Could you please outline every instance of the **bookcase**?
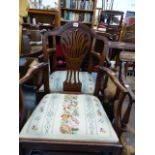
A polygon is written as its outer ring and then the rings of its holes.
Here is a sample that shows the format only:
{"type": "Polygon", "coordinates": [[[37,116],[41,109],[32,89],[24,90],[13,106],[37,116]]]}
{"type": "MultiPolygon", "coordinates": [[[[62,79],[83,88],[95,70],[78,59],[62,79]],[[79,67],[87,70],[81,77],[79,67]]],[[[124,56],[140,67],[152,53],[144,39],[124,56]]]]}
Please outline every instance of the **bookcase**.
{"type": "Polygon", "coordinates": [[[73,21],[78,21],[88,25],[89,27],[93,27],[95,20],[96,1],[97,0],[59,0],[60,2],[60,9],[61,19],[61,23],[62,25],[66,23],[66,22],[73,21]]]}
{"type": "Polygon", "coordinates": [[[35,17],[36,23],[41,23],[45,24],[43,23],[47,24],[47,23],[55,26],[59,26],[60,25],[59,12],[57,9],[52,9],[48,10],[42,9],[29,9],[28,11],[28,15],[30,19],[31,24],[33,21],[33,17],[34,19],[35,17]]]}

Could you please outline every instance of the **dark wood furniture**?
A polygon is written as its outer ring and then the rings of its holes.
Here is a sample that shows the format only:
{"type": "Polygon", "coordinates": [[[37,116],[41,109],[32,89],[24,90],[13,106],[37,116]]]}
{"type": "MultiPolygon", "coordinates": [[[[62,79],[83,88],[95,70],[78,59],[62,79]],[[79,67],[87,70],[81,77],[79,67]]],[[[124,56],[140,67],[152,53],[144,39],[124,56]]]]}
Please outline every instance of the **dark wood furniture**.
{"type": "Polygon", "coordinates": [[[60,26],[60,14],[58,10],[56,9],[49,10],[37,9],[29,9],[28,13],[28,17],[24,17],[23,19],[24,21],[22,25],[24,29],[31,30],[41,30],[45,29],[48,30],[52,30],[56,27],[60,26]]]}
{"type": "Polygon", "coordinates": [[[116,59],[116,66],[118,65],[119,59],[119,55],[122,50],[127,51],[133,51],[134,53],[135,49],[135,44],[133,43],[118,41],[108,41],[108,49],[107,56],[106,56],[109,63],[111,62],[109,61],[113,59],[114,56],[116,59]]]}
{"type": "MultiPolygon", "coordinates": [[[[43,61],[43,51],[41,35],[42,32],[41,31],[38,27],[36,27],[32,29],[31,28],[29,29],[23,28],[22,33],[22,42],[20,55],[19,62],[19,67],[20,77],[22,77],[26,72],[29,68],[31,66],[43,61]]],[[[30,81],[28,85],[30,86],[34,85],[30,81]]]]}
{"type": "Polygon", "coordinates": [[[30,30],[24,29],[22,35],[22,42],[20,55],[19,62],[19,66],[20,76],[22,77],[26,72],[30,65],[33,64],[33,65],[39,62],[42,62],[43,60],[43,49],[42,45],[41,36],[40,30],[30,30]]]}
{"type": "Polygon", "coordinates": [[[41,33],[40,30],[33,30],[23,29],[22,40],[21,50],[20,57],[39,57],[43,52],[41,37],[41,33]]]}
{"type": "Polygon", "coordinates": [[[37,86],[39,87],[43,82],[43,73],[42,75],[43,70],[48,67],[48,64],[43,63],[37,64],[39,63],[33,63],[34,58],[27,58],[29,59],[24,66],[25,68],[27,65],[27,69],[23,69],[23,67],[22,66],[23,77],[20,72],[19,89],[19,130],[21,130],[21,129],[35,108],[37,104],[36,93],[37,86]],[[25,84],[28,83],[30,81],[31,80],[32,80],[34,85],[32,86],[25,84]],[[33,78],[31,78],[30,77],[31,73],[34,73],[33,78]],[[37,67],[37,76],[35,75],[36,69],[37,67]],[[30,78],[30,80],[28,79],[30,78]]]}
{"type": "Polygon", "coordinates": [[[33,23],[32,21],[34,17],[36,20],[36,24],[40,23],[45,24],[44,26],[47,26],[45,25],[47,24],[54,25],[54,27],[60,26],[60,22],[59,11],[55,9],[50,10],[34,9],[29,9],[28,14],[28,15],[30,18],[30,22],[33,23]]]}
{"type": "MultiPolygon", "coordinates": [[[[63,88],[64,92],[60,93],[49,93],[49,83],[48,70],[46,67],[46,74],[44,74],[44,90],[46,95],[41,101],[38,105],[36,109],[28,121],[25,125],[20,134],[20,155],[24,155],[24,150],[28,149],[46,151],[52,151],[83,152],[92,152],[100,154],[103,152],[107,153],[112,152],[112,155],[118,155],[121,150],[121,145],[118,140],[115,136],[115,131],[116,131],[119,137],[121,128],[121,122],[120,118],[122,102],[127,92],[125,88],[121,84],[110,69],[103,67],[99,67],[99,73],[97,76],[97,81],[95,89],[94,95],[81,94],[81,90],[82,84],[79,78],[80,66],[82,63],[84,56],[89,52],[90,54],[91,37],[93,34],[88,27],[80,23],[76,24],[72,23],[68,23],[61,28],[58,32],[61,37],[61,42],[64,54],[67,64],[67,72],[66,79],[63,84],[63,88]],[[109,122],[109,127],[104,130],[102,125],[100,129],[99,128],[99,133],[106,133],[108,137],[110,136],[112,139],[108,141],[103,138],[96,135],[94,140],[91,137],[89,140],[89,135],[93,137],[93,132],[90,126],[91,133],[90,131],[87,136],[83,130],[82,137],[78,134],[78,129],[75,127],[72,128],[75,130],[71,130],[66,126],[70,118],[72,120],[74,115],[78,116],[74,120],[77,124],[81,123],[77,120],[79,115],[78,113],[80,103],[89,105],[91,104],[91,100],[88,99],[93,97],[93,102],[99,101],[97,103],[87,107],[82,113],[84,114],[84,111],[90,110],[91,107],[99,104],[100,106],[97,112],[97,116],[109,122]],[[117,87],[116,101],[117,103],[114,110],[114,118],[113,125],[116,130],[111,130],[112,127],[107,116],[106,120],[101,111],[104,110],[101,103],[97,98],[104,87],[106,85],[105,76],[107,76],[114,82],[117,87]],[[56,119],[56,121],[61,123],[65,123],[63,127],[58,129],[56,134],[54,134],[55,130],[52,131],[50,125],[54,126],[50,123],[56,119]],[[40,119],[47,123],[43,128],[41,127],[38,131],[38,127],[36,123],[34,126],[32,122],[38,121],[39,125],[40,119]],[[60,111],[61,107],[65,113],[59,117],[54,119],[60,111]],[[80,102],[76,99],[81,96],[89,97],[86,100],[82,100],[80,102]],[[50,108],[51,105],[57,105],[61,106],[56,110],[50,108]],[[70,110],[75,112],[73,116],[71,117],[68,116],[70,110]],[[45,115],[40,115],[40,111],[41,113],[45,111],[45,115]],[[79,107],[76,112],[72,109],[79,107]],[[96,139],[96,136],[100,139],[101,138],[101,142],[96,139]],[[44,116],[47,116],[48,120],[44,119],[44,116]],[[53,117],[53,112],[57,114],[53,117]],[[66,104],[65,108],[61,105],[66,104]],[[49,105],[47,109],[46,107],[47,103],[49,105]],[[52,113],[48,110],[54,110],[52,113]],[[64,100],[60,99],[65,96],[64,100]],[[66,120],[62,121],[61,122],[61,118],[66,120]],[[82,139],[85,135],[87,138],[82,139]],[[48,132],[50,128],[51,132],[48,132]],[[40,129],[42,130],[40,133],[40,129]]],[[[32,77],[34,72],[36,73],[38,69],[38,66],[35,66],[26,76],[19,80],[21,84],[25,82],[32,77]]],[[[51,32],[44,35],[44,39],[45,59],[46,60],[47,56],[52,49],[46,48],[47,44],[46,39],[49,34],[55,35],[51,32]]],[[[89,117],[88,116],[84,119],[80,111],[80,116],[84,121],[86,118],[90,118],[91,121],[85,121],[96,127],[97,127],[92,120],[94,113],[96,114],[96,109],[94,112],[89,113],[89,117]]],[[[105,121],[99,120],[101,124],[105,121]]],[[[102,55],[102,60],[106,56],[102,55]]],[[[101,55],[96,54],[97,57],[101,55]]]]}
{"type": "Polygon", "coordinates": [[[132,72],[133,77],[135,74],[135,52],[127,51],[121,51],[119,56],[120,64],[120,72],[121,74],[122,67],[122,63],[125,62],[125,77],[128,73],[128,68],[131,67],[132,69],[133,74],[132,72]]]}
{"type": "MultiPolygon", "coordinates": [[[[132,53],[132,56],[126,58],[122,53],[123,57],[121,60],[120,78],[121,83],[125,86],[128,92],[127,98],[128,100],[126,108],[124,114],[122,116],[122,132],[120,137],[120,141],[123,146],[123,152],[125,153],[121,155],[129,154],[127,155],[131,155],[135,154],[135,145],[134,147],[135,141],[135,132],[132,126],[130,125],[129,124],[129,120],[131,117],[131,112],[133,105],[134,107],[135,99],[134,88],[131,87],[131,81],[129,82],[127,78],[127,69],[129,65],[128,63],[132,63],[132,67],[134,64],[134,59],[133,57],[134,53],[132,53]]],[[[132,79],[132,83],[134,83],[133,80],[135,79],[132,79]]],[[[128,75],[128,76],[132,76],[130,75],[128,75]]],[[[134,74],[133,72],[132,74],[134,74]]],[[[130,54],[131,56],[131,53],[130,54]]]]}
{"type": "Polygon", "coordinates": [[[121,30],[122,26],[123,15],[124,13],[120,11],[112,10],[103,10],[105,11],[101,11],[97,27],[97,29],[95,30],[97,34],[103,35],[108,37],[109,39],[114,41],[119,40],[121,30]]]}
{"type": "Polygon", "coordinates": [[[22,24],[23,28],[30,29],[31,30],[32,28],[32,30],[36,29],[39,30],[37,29],[41,30],[45,29],[49,30],[53,30],[55,27],[55,25],[53,24],[41,24],[43,23],[35,24],[28,23],[24,23],[22,24]]]}
{"type": "Polygon", "coordinates": [[[129,122],[131,118],[132,110],[135,103],[135,81],[134,83],[135,77],[134,79],[135,73],[135,53],[130,51],[121,51],[119,57],[120,61],[120,65],[119,78],[121,82],[126,88],[128,92],[127,99],[128,103],[125,110],[124,114],[122,116],[122,133],[120,139],[121,144],[122,142],[123,148],[123,152],[124,154],[128,154],[130,155],[135,154],[135,145],[134,147],[135,141],[135,132],[133,127],[134,125],[129,122]]]}
{"type": "Polygon", "coordinates": [[[120,38],[120,41],[128,42],[133,43],[135,43],[135,24],[131,24],[133,25],[125,25],[123,26],[120,38]]]}
{"type": "Polygon", "coordinates": [[[108,41],[108,47],[110,48],[124,50],[135,50],[135,44],[133,43],[128,43],[120,41],[108,41]]]}

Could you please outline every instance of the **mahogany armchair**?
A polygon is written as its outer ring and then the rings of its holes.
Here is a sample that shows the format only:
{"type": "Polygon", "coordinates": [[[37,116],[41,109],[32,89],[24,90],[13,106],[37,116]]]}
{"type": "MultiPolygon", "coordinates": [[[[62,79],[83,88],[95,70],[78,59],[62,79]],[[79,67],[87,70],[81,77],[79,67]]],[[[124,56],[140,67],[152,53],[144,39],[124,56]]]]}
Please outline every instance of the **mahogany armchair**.
{"type": "MultiPolygon", "coordinates": [[[[57,151],[80,152],[88,152],[88,153],[92,152],[100,154],[103,152],[109,153],[112,152],[112,155],[118,155],[121,150],[121,145],[119,142],[119,137],[121,129],[121,122],[120,115],[122,103],[125,96],[127,92],[125,88],[124,88],[111,70],[105,67],[99,67],[99,74],[97,74],[97,81],[95,89],[94,95],[83,93],[81,88],[83,84],[79,78],[80,74],[80,67],[85,55],[89,52],[89,48],[91,44],[91,34],[85,25],[79,23],[79,25],[72,23],[70,23],[64,26],[69,30],[60,29],[62,42],[63,51],[67,62],[67,72],[65,77],[66,79],[63,83],[63,92],[53,92],[49,93],[49,88],[48,81],[49,79],[46,75],[50,72],[46,69],[47,74],[43,74],[45,75],[44,82],[45,95],[40,102],[22,129],[20,133],[20,155],[24,155],[24,150],[28,149],[46,151],[57,151]],[[114,114],[113,126],[108,118],[100,100],[99,101],[98,97],[106,84],[105,76],[108,76],[114,83],[117,87],[117,91],[115,103],[114,114]],[[77,37],[78,45],[81,45],[81,47],[77,46],[77,43],[71,41],[73,37],[77,37]],[[69,43],[74,46],[65,46],[69,43]]],[[[30,75],[25,77],[20,81],[26,81],[28,77],[32,77],[34,72],[38,69],[37,65],[34,69],[35,70],[27,75],[30,75]]],[[[44,44],[44,48],[46,48],[46,44],[44,44]]],[[[59,74],[60,77],[64,75],[59,74]]]]}

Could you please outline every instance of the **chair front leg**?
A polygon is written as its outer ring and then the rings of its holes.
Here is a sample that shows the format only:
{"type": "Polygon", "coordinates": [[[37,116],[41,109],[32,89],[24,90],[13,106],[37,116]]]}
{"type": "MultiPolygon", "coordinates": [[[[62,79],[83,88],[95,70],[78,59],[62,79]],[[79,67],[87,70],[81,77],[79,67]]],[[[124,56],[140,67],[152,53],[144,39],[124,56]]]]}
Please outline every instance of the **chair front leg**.
{"type": "Polygon", "coordinates": [[[112,155],[121,155],[122,149],[123,148],[117,148],[113,149],[112,155]]]}

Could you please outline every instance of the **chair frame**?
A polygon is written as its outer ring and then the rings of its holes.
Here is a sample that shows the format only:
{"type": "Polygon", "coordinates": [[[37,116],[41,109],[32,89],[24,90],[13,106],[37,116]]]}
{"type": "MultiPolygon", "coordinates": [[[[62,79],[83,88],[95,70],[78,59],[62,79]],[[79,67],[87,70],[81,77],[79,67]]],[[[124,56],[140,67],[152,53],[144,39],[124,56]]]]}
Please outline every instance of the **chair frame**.
{"type": "MultiPolygon", "coordinates": [[[[41,139],[37,140],[33,139],[24,139],[20,138],[19,142],[20,148],[20,155],[24,155],[25,151],[25,149],[29,149],[47,151],[54,151],[81,152],[92,152],[102,154],[102,152],[106,152],[107,153],[112,152],[112,155],[119,155],[121,151],[122,146],[119,142],[117,143],[98,142],[94,141],[88,142],[80,141],[50,140],[45,140],[41,139]]],[[[114,114],[115,120],[114,118],[113,124],[114,128],[119,136],[121,132],[121,109],[123,102],[124,98],[126,95],[127,91],[122,85],[111,70],[105,67],[99,67],[99,71],[97,75],[96,86],[94,95],[98,97],[101,91],[101,89],[103,89],[106,84],[102,82],[105,78],[107,76],[112,80],[117,87],[117,91],[115,103],[114,114]]],[[[20,79],[20,84],[22,84],[28,80],[28,79],[32,78],[34,73],[36,73],[42,69],[44,69],[44,90],[46,95],[50,92],[49,89],[49,78],[48,74],[49,74],[48,66],[46,64],[42,63],[43,64],[39,64],[36,66],[31,68],[28,72],[24,77],[20,79]]],[[[44,54],[44,58],[46,62],[48,61],[48,57],[50,52],[55,51],[55,48],[47,48],[47,37],[49,33],[54,37],[56,33],[54,32],[48,32],[44,34],[43,44],[44,54]]],[[[103,52],[101,55],[97,54],[93,54],[96,56],[101,60],[99,64],[103,66],[103,61],[102,61],[105,56],[103,52]]],[[[83,94],[79,92],[67,92],[65,91],[60,93],[71,94],[83,94]]],[[[62,29],[59,30],[59,33],[64,31],[63,27],[62,29]]],[[[70,26],[71,22],[70,24],[65,25],[65,27],[70,26]]],[[[93,45],[95,41],[96,40],[94,40],[93,45]]],[[[94,52],[92,49],[92,53],[94,52]]]]}

